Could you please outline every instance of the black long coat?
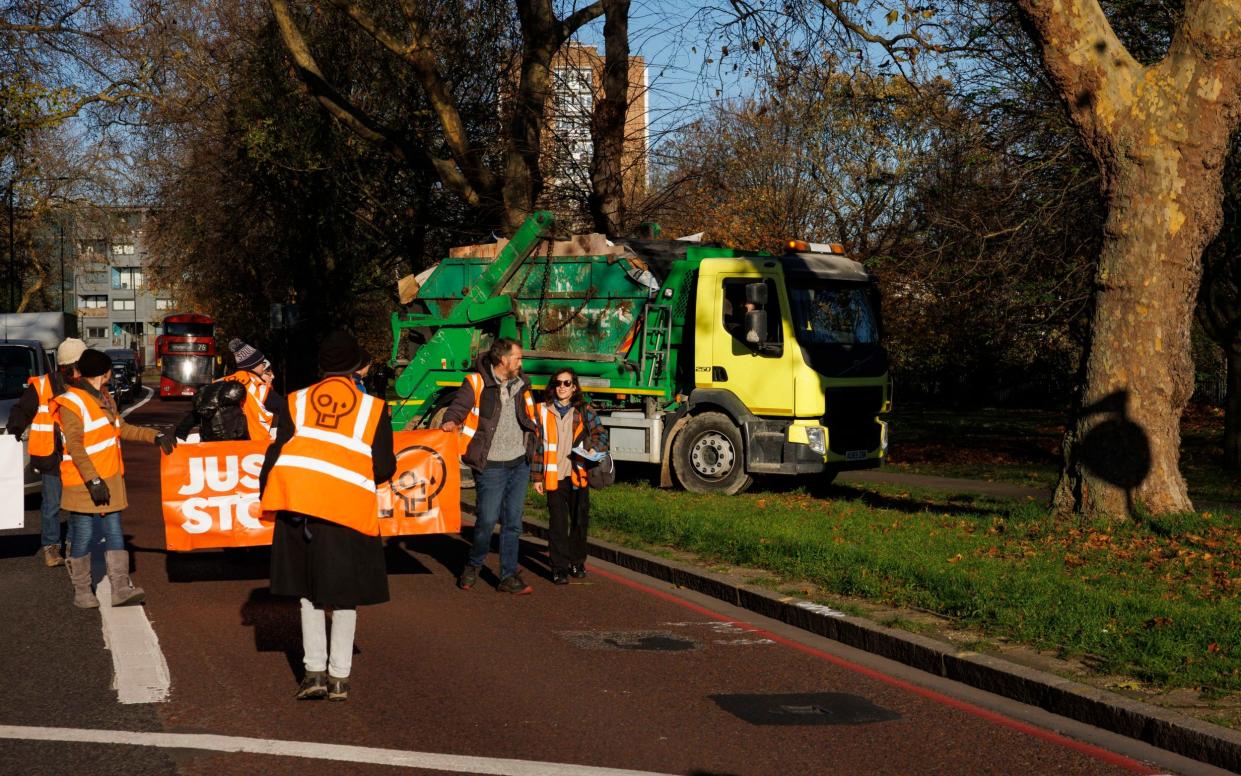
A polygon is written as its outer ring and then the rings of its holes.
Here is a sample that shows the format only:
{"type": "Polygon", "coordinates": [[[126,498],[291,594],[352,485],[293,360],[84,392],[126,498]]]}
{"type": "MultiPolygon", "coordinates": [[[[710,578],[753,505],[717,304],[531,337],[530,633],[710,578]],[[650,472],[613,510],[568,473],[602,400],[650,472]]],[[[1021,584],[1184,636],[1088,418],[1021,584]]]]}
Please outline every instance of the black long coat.
{"type": "MultiPolygon", "coordinates": [[[[369,536],[343,525],[294,512],[277,512],[271,555],[271,590],[273,594],[305,598],[320,607],[349,608],[386,602],[389,596],[383,539],[378,536],[369,536]]],[[[391,480],[396,468],[390,416],[385,402],[372,446],[373,476],[377,484],[391,480]]],[[[260,477],[260,488],[265,487],[268,475],[283,446],[294,434],[292,417],[286,413],[278,428],[276,440],[268,449],[260,477]]]]}

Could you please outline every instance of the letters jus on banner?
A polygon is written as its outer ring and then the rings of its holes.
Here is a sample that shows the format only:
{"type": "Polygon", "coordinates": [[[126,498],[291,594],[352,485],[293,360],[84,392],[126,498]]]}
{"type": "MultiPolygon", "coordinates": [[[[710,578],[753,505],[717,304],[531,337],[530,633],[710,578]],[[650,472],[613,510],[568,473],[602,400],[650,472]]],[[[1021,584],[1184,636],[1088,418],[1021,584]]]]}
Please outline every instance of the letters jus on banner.
{"type": "MultiPolygon", "coordinates": [[[[209,548],[256,546],[271,544],[274,516],[259,513],[259,477],[268,443],[263,441],[217,442],[179,445],[170,455],[161,456],[161,486],[167,550],[179,551],[209,548]]],[[[460,477],[456,434],[427,430],[398,432],[393,435],[398,467],[391,483],[393,514],[378,521],[384,537],[459,531],[460,525],[460,477]]]]}

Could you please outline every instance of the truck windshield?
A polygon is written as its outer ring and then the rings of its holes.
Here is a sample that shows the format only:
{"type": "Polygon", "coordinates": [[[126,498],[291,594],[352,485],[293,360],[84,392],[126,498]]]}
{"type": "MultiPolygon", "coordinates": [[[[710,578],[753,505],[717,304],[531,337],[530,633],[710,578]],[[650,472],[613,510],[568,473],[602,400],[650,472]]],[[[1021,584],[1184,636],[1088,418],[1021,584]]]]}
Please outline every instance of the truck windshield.
{"type": "Polygon", "coordinates": [[[796,338],[804,347],[837,344],[877,344],[879,340],[879,329],[874,309],[871,302],[871,287],[862,283],[834,282],[808,278],[791,277],[789,281],[789,299],[796,338]]]}
{"type": "Polygon", "coordinates": [[[174,322],[165,322],[163,334],[171,336],[208,337],[213,336],[214,324],[204,323],[174,322]]]}
{"type": "Polygon", "coordinates": [[[35,351],[27,347],[11,345],[12,346],[0,346],[0,400],[18,399],[24,391],[28,380],[35,372],[36,360],[35,351]]]}

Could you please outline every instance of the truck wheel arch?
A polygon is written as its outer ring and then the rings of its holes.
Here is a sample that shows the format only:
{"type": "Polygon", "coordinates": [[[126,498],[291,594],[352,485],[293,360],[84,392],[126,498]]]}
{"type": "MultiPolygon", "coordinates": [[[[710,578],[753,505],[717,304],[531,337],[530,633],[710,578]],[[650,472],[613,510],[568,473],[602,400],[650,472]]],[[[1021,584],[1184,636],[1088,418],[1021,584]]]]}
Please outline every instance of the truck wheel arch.
{"type": "Polygon", "coordinates": [[[739,430],[744,422],[757,418],[745,406],[735,394],[725,389],[711,389],[697,388],[691,392],[683,408],[675,417],[670,428],[664,433],[661,460],[660,487],[669,488],[673,486],[672,469],[672,452],[675,439],[693,417],[706,412],[715,412],[723,414],[730,418],[739,430]]]}
{"type": "Polygon", "coordinates": [[[689,414],[698,414],[708,411],[717,411],[727,415],[739,429],[745,422],[752,422],[758,419],[735,394],[726,389],[711,389],[699,388],[693,390],[689,395],[687,403],[689,414]]]}

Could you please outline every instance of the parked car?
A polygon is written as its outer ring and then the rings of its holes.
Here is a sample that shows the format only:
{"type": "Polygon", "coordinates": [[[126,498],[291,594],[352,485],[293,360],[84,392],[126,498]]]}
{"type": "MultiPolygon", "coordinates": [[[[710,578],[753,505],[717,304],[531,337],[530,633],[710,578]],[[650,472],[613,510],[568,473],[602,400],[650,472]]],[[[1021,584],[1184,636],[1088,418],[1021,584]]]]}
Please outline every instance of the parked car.
{"type": "MultiPolygon", "coordinates": [[[[16,405],[25,390],[30,377],[50,373],[52,369],[52,360],[41,342],[36,340],[10,339],[0,341],[0,433],[4,432],[11,408],[16,405]]],[[[27,443],[23,442],[23,449],[25,465],[24,478],[24,489],[27,494],[40,492],[40,478],[30,465],[27,443]]]]}
{"type": "Polygon", "coordinates": [[[114,361],[108,385],[108,389],[112,394],[117,406],[121,407],[136,400],[139,389],[134,386],[131,364],[123,361],[114,361]]]}
{"type": "Polygon", "coordinates": [[[114,365],[122,363],[127,366],[134,391],[135,398],[141,393],[142,385],[142,367],[137,354],[135,350],[124,348],[105,349],[105,354],[110,357],[114,365]]]}

